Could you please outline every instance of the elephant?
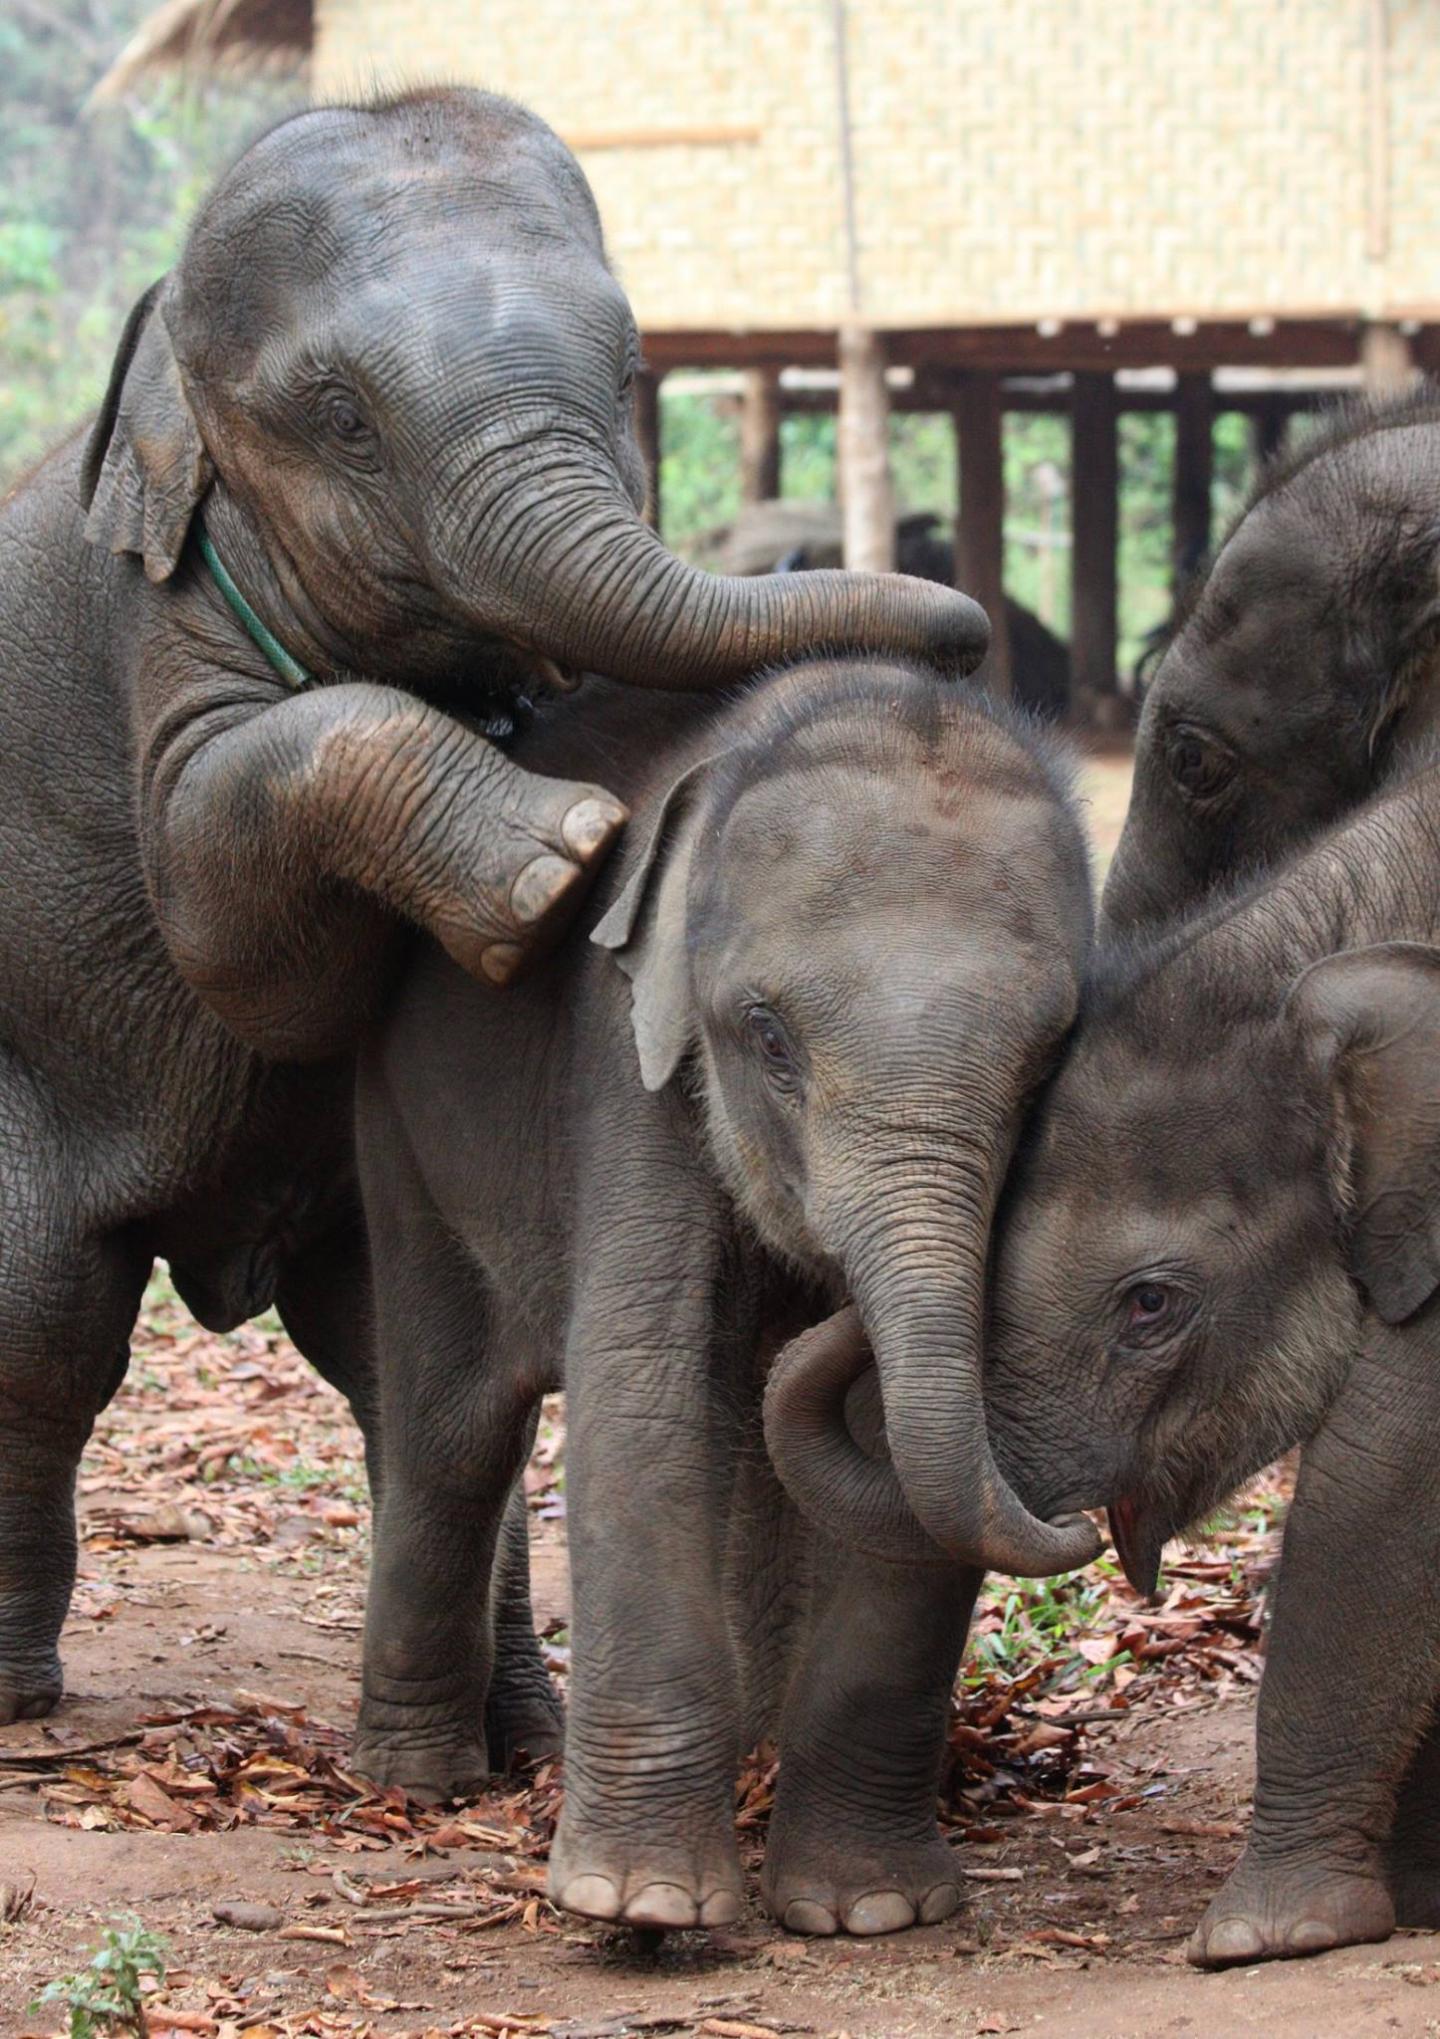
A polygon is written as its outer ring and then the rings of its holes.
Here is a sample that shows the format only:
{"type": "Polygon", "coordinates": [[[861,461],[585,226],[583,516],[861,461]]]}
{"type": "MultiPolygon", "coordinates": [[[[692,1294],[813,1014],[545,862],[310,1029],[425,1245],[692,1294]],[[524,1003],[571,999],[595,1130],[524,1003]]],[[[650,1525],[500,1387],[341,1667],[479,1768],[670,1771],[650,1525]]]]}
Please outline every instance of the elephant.
{"type": "MultiPolygon", "coordinates": [[[[1091,969],[1075,1039],[1025,1133],[1000,1216],[986,1353],[985,1403],[994,1459],[1027,1507],[1044,1515],[1105,1506],[1125,1573],[1140,1594],[1154,1590],[1163,1542],[1293,1445],[1302,1446],[1259,1705],[1256,1812],[1243,1858],[1195,1933],[1190,1959],[1208,1967],[1385,1938],[1395,1923],[1440,1928],[1440,1513],[1428,1502],[1440,1441],[1440,767],[1432,763],[1397,781],[1346,825],[1246,894],[1158,937],[1102,947],[1091,969]]],[[[772,1371],[766,1429],[792,1493],[839,1525],[841,1449],[856,1457],[838,1412],[868,1356],[847,1312],[787,1348],[772,1371]]],[[[873,1458],[850,1468],[861,1526],[877,1513],[873,1458]]]]}
{"type": "Polygon", "coordinates": [[[1440,538],[1440,391],[1428,386],[1400,399],[1342,407],[1294,452],[1266,470],[1207,573],[1182,604],[1140,715],[1132,800],[1103,897],[1101,923],[1106,936],[1156,926],[1199,905],[1214,888],[1297,850],[1354,810],[1426,744],[1440,709],[1440,538]]]}
{"type": "Polygon", "coordinates": [[[298,114],[253,145],[202,205],[179,263],[134,308],[98,418],[11,495],[0,512],[0,1700],[0,1723],[46,1712],[62,1691],[57,1642],[74,1577],[74,1472],[95,1415],[124,1378],[129,1335],[154,1256],[169,1258],[179,1292],[204,1325],[224,1330],[275,1302],[299,1346],[371,1421],[368,1267],[353,1155],[353,1055],[418,926],[492,984],[576,897],[623,819],[623,803],[589,778],[538,780],[485,735],[514,722],[521,690],[593,661],[633,686],[717,687],[809,643],[836,642],[961,668],[983,651],[984,615],[960,594],[883,576],[730,583],[682,565],[643,524],[630,410],[637,338],[578,165],[545,125],[506,100],[448,89],[298,114]]]}
{"type": "MultiPolygon", "coordinates": [[[[549,1867],[553,1900],[574,1913],[658,1928],[727,1923],[742,1899],[731,1806],[738,1755],[777,1721],[783,1765],[764,1888],[774,1915],[794,1931],[874,1933],[941,1916],[960,1900],[956,1869],[933,1824],[943,1721],[981,1565],[1036,1573],[1083,1562],[1099,1545],[1089,1520],[1042,1522],[1019,1509],[986,1454],[977,1350],[991,1212],[1025,1099],[1045,1075],[1071,1022],[1091,924],[1086,849],[1059,766],[1040,734],[978,693],[938,688],[914,667],[869,660],[804,662],[723,705],[676,697],[664,743],[632,694],[596,685],[525,739],[526,766],[564,773],[578,755],[602,755],[633,816],[622,863],[603,874],[588,949],[576,932],[500,999],[432,945],[417,954],[359,1062],[355,1137],[374,1263],[383,1479],[368,1607],[357,1765],[382,1782],[447,1794],[483,1778],[488,1757],[477,1730],[492,1648],[486,1617],[492,1550],[539,1396],[563,1382],[567,1398],[567,1495],[574,1604],[565,1804],[549,1867]],[[760,1381],[777,1344],[832,1306],[838,1285],[854,1294],[880,1355],[884,1430],[936,1562],[897,1568],[800,1535],[765,1462],[760,1381]]],[[[874,1405],[854,1419],[874,1444],[881,1418],[874,1405]]]]}

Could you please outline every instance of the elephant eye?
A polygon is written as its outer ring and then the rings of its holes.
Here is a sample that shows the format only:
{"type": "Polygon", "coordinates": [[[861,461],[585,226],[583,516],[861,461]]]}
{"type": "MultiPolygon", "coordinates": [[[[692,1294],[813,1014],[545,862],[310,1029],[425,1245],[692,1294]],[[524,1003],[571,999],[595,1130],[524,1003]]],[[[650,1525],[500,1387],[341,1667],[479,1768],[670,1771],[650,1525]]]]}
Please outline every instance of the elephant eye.
{"type": "Polygon", "coordinates": [[[1186,1290],[1168,1282],[1146,1278],[1129,1285],[1121,1299],[1123,1318],[1122,1339],[1127,1345],[1142,1346],[1168,1338],[1188,1314],[1191,1298],[1186,1290]]]}
{"type": "Polygon", "coordinates": [[[1167,735],[1165,748],[1166,762],[1172,779],[1182,794],[1193,800],[1202,800],[1218,793],[1233,775],[1236,761],[1227,749],[1206,732],[1189,723],[1177,723],[1167,735]]]}
{"type": "Polygon", "coordinates": [[[327,400],[325,408],[326,422],[339,439],[353,444],[366,437],[369,431],[367,422],[358,405],[349,397],[337,393],[327,400]]]}
{"type": "Polygon", "coordinates": [[[782,1091],[792,1091],[798,1086],[799,1074],[795,1052],[784,1023],[772,1008],[762,1003],[756,1003],[747,1007],[745,1017],[748,1032],[770,1081],[782,1091]]]}

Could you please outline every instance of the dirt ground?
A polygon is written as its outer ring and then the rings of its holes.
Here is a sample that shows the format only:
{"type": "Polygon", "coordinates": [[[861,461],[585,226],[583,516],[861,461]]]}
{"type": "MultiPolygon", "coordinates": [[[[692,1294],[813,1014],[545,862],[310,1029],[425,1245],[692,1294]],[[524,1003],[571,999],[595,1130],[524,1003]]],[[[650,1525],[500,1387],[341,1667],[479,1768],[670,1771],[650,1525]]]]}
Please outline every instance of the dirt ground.
{"type": "MultiPolygon", "coordinates": [[[[1281,1473],[1172,1558],[1160,1605],[1144,1609],[1106,1567],[1062,1587],[991,1584],[957,1702],[941,1808],[971,1893],[956,1919],[890,1940],[814,1942],[783,1936],[755,1905],[734,1931],[673,1935],[658,1946],[556,1916],[543,1899],[544,1860],[562,1784],[554,1766],[463,1806],[428,1810],[367,1788],[344,1769],[356,1702],[368,1524],[357,1436],[341,1406],[270,1326],[215,1340],[199,1332],[157,1281],[125,1388],[102,1420],[82,1471],[82,1573],[64,1642],[69,1694],[52,1718],[0,1731],[0,2036],[57,2033],[61,2014],[25,2008],[41,1985],[84,1965],[105,1923],[136,1917],[168,1942],[168,1972],[147,1999],[150,2031],[252,2039],[383,2039],[535,2033],[577,2039],[664,2032],[741,2039],[788,2033],[892,2039],[1040,2031],[1084,2039],[1150,2034],[1440,2034],[1440,1936],[1401,1935],[1385,1946],[1205,1977],[1184,1966],[1184,1938],[1239,1851],[1247,1818],[1263,1585],[1286,1483],[1281,1473]]],[[[555,1411],[529,1474],[539,1614],[558,1675],[566,1670],[562,1415],[555,1411]]],[[[775,1770],[766,1750],[747,1763],[736,1796],[742,1846],[752,1870],[759,1859],[775,1770]]],[[[1104,857],[1124,808],[1125,763],[1109,756],[1086,764],[1083,787],[1104,857]]]]}

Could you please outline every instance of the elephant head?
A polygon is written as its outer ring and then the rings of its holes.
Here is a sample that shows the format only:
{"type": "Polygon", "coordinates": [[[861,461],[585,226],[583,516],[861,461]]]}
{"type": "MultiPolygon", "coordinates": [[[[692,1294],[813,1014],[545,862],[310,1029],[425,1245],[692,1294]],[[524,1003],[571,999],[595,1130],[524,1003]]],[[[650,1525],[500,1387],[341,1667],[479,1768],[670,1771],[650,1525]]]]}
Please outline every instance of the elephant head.
{"type": "Polygon", "coordinates": [[[1153,1591],[1163,1544],[1290,1447],[1313,1436],[1363,1348],[1366,1304],[1387,1325],[1405,1321],[1440,1289],[1440,1143],[1432,1109],[1440,1060],[1440,950],[1402,942],[1342,952],[1269,985],[1250,984],[1201,937],[1136,977],[1131,966],[1091,996],[1076,1042],[1028,1133],[1002,1219],[985,1379],[994,1454],[1029,1506],[1042,1512],[1107,1506],[1120,1560],[1137,1591],[1153,1591]]]}
{"type": "Polygon", "coordinates": [[[1440,697],[1440,406],[1432,390],[1387,406],[1345,409],[1289,462],[1270,470],[1181,612],[1147,695],[1139,729],[1132,803],[1104,895],[1102,923],[1107,936],[1158,924],[1196,905],[1210,889],[1300,844],[1353,809],[1378,783],[1402,744],[1432,729],[1440,697]]]}
{"type": "Polygon", "coordinates": [[[771,1411],[771,1450],[795,1498],[834,1531],[876,1548],[1039,1573],[1081,1564],[1097,1547],[1088,1522],[1053,1524],[1029,1517],[998,1476],[985,1444],[980,1361],[987,1253],[993,1212],[1024,1104],[1052,1065],[1073,1016],[1091,919],[1085,847],[1055,765],[1034,735],[975,696],[930,687],[911,671],[870,664],[804,667],[753,694],[711,732],[709,752],[677,778],[618,898],[594,934],[630,976],[633,1026],[644,1084],[660,1091],[692,1068],[714,1164],[742,1212],[773,1252],[854,1297],[837,1339],[854,1363],[771,1411]],[[874,1348],[887,1438],[905,1505],[876,1510],[875,1465],[846,1425],[847,1392],[874,1348]]]}
{"type": "Polygon", "coordinates": [[[92,541],[140,557],[153,582],[174,575],[200,504],[228,569],[287,652],[324,675],[353,671],[466,699],[591,667],[636,685],[724,685],[802,648],[863,646],[969,672],[984,653],[984,613],[959,593],[891,576],[824,575],[749,582],[710,576],[671,556],[639,515],[644,489],[631,418],[639,349],[631,308],[608,266],[593,197],[573,156],[543,122],[502,98],[459,89],[421,91],[367,106],[318,108],[279,125],[241,157],[199,212],[179,264],[132,313],[84,467],[92,541]]]}

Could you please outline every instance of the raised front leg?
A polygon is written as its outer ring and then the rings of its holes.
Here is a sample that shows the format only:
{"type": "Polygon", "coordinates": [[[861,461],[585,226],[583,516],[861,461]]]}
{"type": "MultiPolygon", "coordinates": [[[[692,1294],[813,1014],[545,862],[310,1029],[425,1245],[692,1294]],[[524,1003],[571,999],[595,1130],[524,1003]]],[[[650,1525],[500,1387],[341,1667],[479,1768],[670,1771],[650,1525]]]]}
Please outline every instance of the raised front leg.
{"type": "Polygon", "coordinates": [[[1371,1319],[1364,1350],[1321,1433],[1307,1446],[1286,1533],[1268,1662],[1259,1702],[1257,1791],[1252,1831],[1240,1864],[1211,1905],[1191,1944],[1190,1959],[1202,1967],[1298,1955],[1346,1944],[1384,1939],[1397,1922],[1386,1871],[1398,1789],[1428,1722],[1440,1672],[1440,1522],[1426,1505],[1440,1448],[1440,1426],[1423,1329],[1387,1330],[1371,1319]]]}
{"type": "Polygon", "coordinates": [[[395,689],[354,682],[314,690],[258,709],[252,704],[200,714],[154,742],[145,766],[142,809],[148,873],[160,923],[181,974],[243,1039],[271,1057],[333,1053],[352,1040],[384,981],[380,964],[391,914],[425,928],[469,972],[500,985],[563,928],[624,819],[624,805],[597,786],[536,778],[455,719],[395,689]]]}
{"type": "Polygon", "coordinates": [[[939,1921],[961,1904],[963,1883],[952,1851],[937,1829],[936,1802],[950,1696],[982,1573],[946,1565],[901,1568],[824,1545],[817,1561],[814,1614],[802,1660],[788,1692],[780,1725],[780,1774],[763,1878],[765,1901],[782,1925],[799,1933],[871,1935],[939,1921]]]}
{"type": "Polygon", "coordinates": [[[735,1449],[734,1393],[717,1380],[713,1316],[719,1274],[716,1218],[681,1168],[647,1178],[664,1192],[639,1209],[635,1185],[646,1164],[632,1152],[613,1161],[607,1223],[582,1235],[579,1261],[585,1271],[567,1353],[567,1481],[573,1597],[573,1664],[566,1745],[566,1798],[548,1872],[553,1901],[583,1915],[656,1927],[727,1924],[740,1913],[742,1882],[733,1826],[733,1794],[740,1735],[737,1677],[723,1599],[726,1518],[735,1449]]]}

